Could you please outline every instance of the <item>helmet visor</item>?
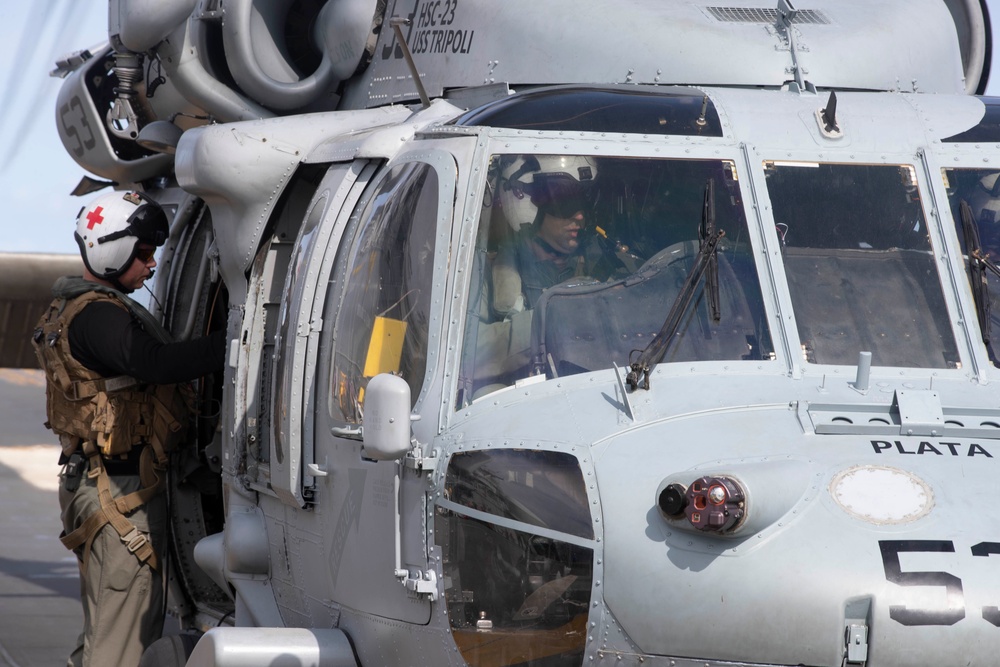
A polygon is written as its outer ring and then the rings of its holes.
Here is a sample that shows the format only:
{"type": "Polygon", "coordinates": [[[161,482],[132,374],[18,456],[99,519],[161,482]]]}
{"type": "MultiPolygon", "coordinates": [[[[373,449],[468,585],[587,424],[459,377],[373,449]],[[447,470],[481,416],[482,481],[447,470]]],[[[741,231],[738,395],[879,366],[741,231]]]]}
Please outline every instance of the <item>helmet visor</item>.
{"type": "Polygon", "coordinates": [[[159,247],[165,243],[169,234],[169,225],[166,215],[161,207],[156,204],[145,203],[136,210],[129,218],[129,228],[133,236],[137,237],[139,241],[159,247]]]}
{"type": "Polygon", "coordinates": [[[585,211],[591,205],[593,190],[589,183],[582,183],[566,173],[555,173],[553,174],[535,174],[531,188],[531,201],[541,210],[557,217],[568,218],[581,211],[585,211]]]}

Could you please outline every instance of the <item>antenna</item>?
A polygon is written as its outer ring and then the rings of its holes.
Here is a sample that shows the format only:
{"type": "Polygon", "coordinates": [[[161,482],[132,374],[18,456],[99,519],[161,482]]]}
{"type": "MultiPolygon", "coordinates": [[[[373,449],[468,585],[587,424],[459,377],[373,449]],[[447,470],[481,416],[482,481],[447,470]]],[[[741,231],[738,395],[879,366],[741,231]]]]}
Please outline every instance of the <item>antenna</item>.
{"type": "Polygon", "coordinates": [[[415,84],[422,103],[425,109],[430,106],[430,101],[424,88],[419,74],[413,60],[411,52],[401,30],[401,26],[405,25],[409,25],[413,22],[409,19],[397,17],[392,17],[389,22],[401,47],[405,59],[415,84]]]}
{"type": "Polygon", "coordinates": [[[839,125],[836,115],[837,107],[837,99],[835,91],[831,91],[827,104],[824,108],[816,110],[815,115],[821,134],[828,139],[839,139],[843,137],[843,132],[839,125]]]}
{"type": "Polygon", "coordinates": [[[828,132],[840,131],[836,119],[836,114],[837,100],[835,91],[831,91],[826,107],[822,111],[822,119],[824,123],[824,129],[828,132]]]}

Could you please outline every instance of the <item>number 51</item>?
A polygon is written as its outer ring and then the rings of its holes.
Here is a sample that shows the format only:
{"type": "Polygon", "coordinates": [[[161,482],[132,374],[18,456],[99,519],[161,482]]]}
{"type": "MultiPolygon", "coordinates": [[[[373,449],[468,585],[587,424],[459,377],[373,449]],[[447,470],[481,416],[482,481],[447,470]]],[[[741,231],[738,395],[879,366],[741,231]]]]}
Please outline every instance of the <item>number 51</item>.
{"type": "MultiPolygon", "coordinates": [[[[901,605],[890,606],[889,617],[906,626],[933,625],[952,625],[965,617],[964,594],[961,579],[947,572],[926,571],[902,572],[898,555],[902,552],[942,552],[955,553],[953,541],[917,540],[879,541],[886,579],[902,586],[938,586],[946,588],[947,609],[911,609],[901,605]]],[[[972,556],[988,556],[1000,553],[1000,543],[982,542],[972,547],[972,556]]],[[[983,606],[982,617],[995,626],[1000,627],[1000,609],[996,606],[983,606]]]]}

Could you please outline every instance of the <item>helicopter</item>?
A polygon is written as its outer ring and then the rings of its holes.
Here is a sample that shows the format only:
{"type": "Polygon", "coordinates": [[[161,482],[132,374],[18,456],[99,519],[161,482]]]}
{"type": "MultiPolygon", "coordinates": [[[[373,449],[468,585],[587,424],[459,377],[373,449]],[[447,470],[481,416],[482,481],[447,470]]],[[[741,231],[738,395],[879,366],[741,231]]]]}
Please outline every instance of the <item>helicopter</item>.
{"type": "Polygon", "coordinates": [[[225,373],[198,382],[197,440],[171,463],[170,610],[189,634],[164,638],[152,661],[193,665],[573,665],[888,667],[993,664],[1000,646],[1000,523],[991,512],[1000,447],[996,248],[1000,241],[1000,101],[985,96],[991,41],[986,3],[967,0],[760,2],[484,2],[480,0],[111,0],[108,45],[71,54],[58,63],[57,127],[67,152],[88,172],[75,193],[137,187],[171,212],[171,235],[160,253],[150,310],[179,339],[225,328],[229,344],[225,373]],[[556,280],[538,281],[514,261],[527,249],[558,267],[556,280]],[[576,216],[562,238],[538,244],[549,217],[576,216]]]}

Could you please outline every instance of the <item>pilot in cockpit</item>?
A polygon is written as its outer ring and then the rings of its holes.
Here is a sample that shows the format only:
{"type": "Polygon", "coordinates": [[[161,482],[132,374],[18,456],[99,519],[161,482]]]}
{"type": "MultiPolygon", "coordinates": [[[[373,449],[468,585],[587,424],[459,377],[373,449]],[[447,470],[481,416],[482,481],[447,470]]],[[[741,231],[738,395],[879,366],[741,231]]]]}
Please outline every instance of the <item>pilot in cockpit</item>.
{"type": "Polygon", "coordinates": [[[492,269],[493,291],[493,315],[501,319],[533,307],[544,290],[574,277],[587,276],[603,280],[617,273],[626,274],[637,268],[626,253],[608,252],[606,233],[592,219],[598,190],[595,185],[598,172],[598,163],[593,157],[566,155],[519,156],[503,170],[500,185],[500,201],[505,214],[515,231],[513,237],[501,243],[492,269]]]}
{"type": "Polygon", "coordinates": [[[479,319],[474,335],[476,342],[475,381],[486,382],[491,390],[528,375],[532,311],[544,290],[574,278],[603,280],[628,274],[637,269],[639,262],[607,237],[606,232],[592,219],[598,197],[597,182],[599,167],[594,157],[570,155],[520,155],[500,158],[494,185],[497,196],[489,198],[493,205],[489,227],[494,249],[485,275],[488,286],[478,307],[479,319]]]}

